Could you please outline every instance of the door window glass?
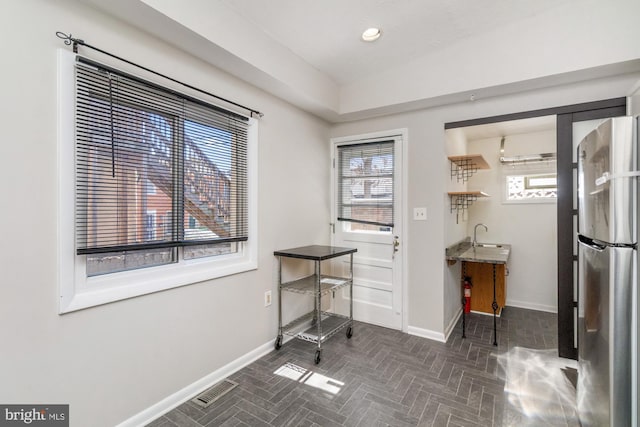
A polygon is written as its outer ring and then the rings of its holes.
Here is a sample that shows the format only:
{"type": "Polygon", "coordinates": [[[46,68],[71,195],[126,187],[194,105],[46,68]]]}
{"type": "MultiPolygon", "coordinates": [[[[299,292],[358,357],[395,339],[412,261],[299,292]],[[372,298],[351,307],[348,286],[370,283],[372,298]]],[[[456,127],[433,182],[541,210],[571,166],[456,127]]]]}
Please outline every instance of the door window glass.
{"type": "Polygon", "coordinates": [[[338,146],[338,169],[337,220],[343,224],[344,229],[350,231],[391,232],[394,220],[394,196],[393,192],[394,182],[394,149],[393,141],[383,141],[370,143],[338,146]]]}

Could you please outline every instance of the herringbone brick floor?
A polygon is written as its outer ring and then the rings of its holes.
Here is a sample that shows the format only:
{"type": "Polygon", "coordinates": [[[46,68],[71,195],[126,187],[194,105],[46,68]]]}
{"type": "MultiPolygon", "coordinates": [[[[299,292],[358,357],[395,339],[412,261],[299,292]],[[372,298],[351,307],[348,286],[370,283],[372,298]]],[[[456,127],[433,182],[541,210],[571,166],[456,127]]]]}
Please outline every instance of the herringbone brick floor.
{"type": "Polygon", "coordinates": [[[205,410],[188,401],[151,423],[148,427],[289,426],[485,426],[578,426],[573,409],[575,391],[560,370],[572,362],[557,358],[556,318],[554,314],[507,307],[498,321],[498,347],[492,345],[493,317],[471,314],[467,320],[467,339],[461,339],[461,321],[446,344],[375,326],[356,322],[351,340],[340,334],[323,343],[322,359],[319,365],[313,364],[315,345],[294,339],[228,378],[240,384],[205,410]]]}

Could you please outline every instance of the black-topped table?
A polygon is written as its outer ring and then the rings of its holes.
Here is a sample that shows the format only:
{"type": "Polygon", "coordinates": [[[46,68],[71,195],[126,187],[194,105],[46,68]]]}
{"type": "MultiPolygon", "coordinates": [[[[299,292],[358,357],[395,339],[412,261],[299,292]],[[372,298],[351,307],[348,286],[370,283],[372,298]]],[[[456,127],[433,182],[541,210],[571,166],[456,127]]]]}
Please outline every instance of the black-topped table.
{"type": "Polygon", "coordinates": [[[312,245],[284,250],[274,251],[274,256],[281,256],[319,261],[341,256],[357,252],[357,249],[331,246],[317,245],[312,245]]]}
{"type": "Polygon", "coordinates": [[[322,342],[347,326],[346,337],[351,338],[353,331],[353,255],[358,249],[318,245],[312,245],[291,249],[275,251],[274,255],[278,257],[278,281],[279,285],[278,298],[278,314],[279,324],[278,335],[275,342],[275,350],[281,349],[283,333],[318,345],[314,360],[317,365],[321,360],[322,342]],[[282,326],[282,291],[309,295],[314,297],[314,310],[282,326]],[[350,287],[350,307],[348,316],[336,313],[322,311],[321,304],[321,296],[346,286],[350,287]],[[293,258],[313,261],[315,265],[314,274],[284,283],[282,281],[282,258],[293,258]],[[321,271],[321,262],[330,259],[348,255],[350,256],[349,267],[349,277],[343,277],[323,275],[321,271]]]}

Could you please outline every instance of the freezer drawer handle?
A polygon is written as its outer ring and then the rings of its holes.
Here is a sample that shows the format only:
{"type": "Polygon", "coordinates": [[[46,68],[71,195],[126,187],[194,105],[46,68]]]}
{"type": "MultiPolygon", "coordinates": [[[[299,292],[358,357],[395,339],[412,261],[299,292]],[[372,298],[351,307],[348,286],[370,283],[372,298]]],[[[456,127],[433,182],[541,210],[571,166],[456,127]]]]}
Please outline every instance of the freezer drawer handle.
{"type": "Polygon", "coordinates": [[[582,235],[578,235],[578,239],[579,243],[598,251],[602,251],[606,249],[606,246],[599,243],[594,240],[589,238],[582,235]]]}

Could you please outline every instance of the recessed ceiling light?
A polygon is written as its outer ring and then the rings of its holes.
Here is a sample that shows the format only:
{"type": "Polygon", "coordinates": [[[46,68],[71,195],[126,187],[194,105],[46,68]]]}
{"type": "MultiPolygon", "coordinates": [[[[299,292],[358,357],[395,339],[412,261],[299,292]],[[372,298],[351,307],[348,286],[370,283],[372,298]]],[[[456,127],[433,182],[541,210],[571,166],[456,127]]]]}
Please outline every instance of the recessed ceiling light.
{"type": "Polygon", "coordinates": [[[362,37],[363,41],[371,42],[376,40],[380,37],[381,33],[380,29],[378,28],[368,28],[363,32],[362,37]]]}

